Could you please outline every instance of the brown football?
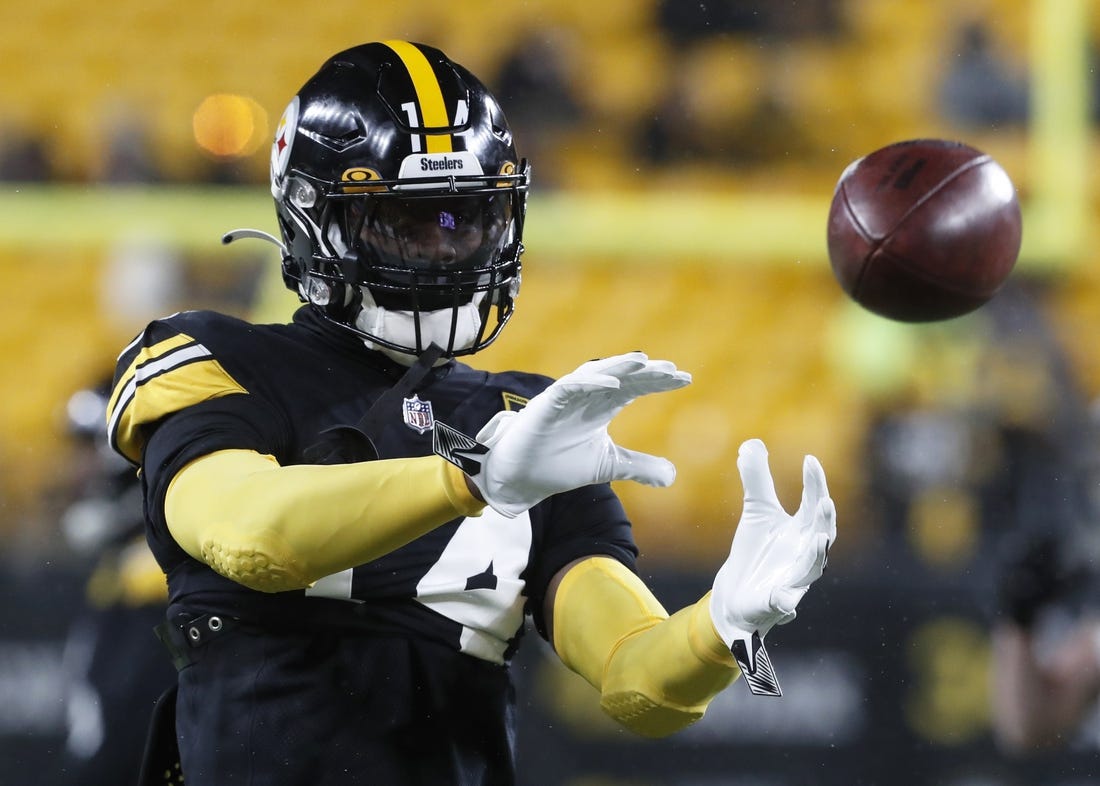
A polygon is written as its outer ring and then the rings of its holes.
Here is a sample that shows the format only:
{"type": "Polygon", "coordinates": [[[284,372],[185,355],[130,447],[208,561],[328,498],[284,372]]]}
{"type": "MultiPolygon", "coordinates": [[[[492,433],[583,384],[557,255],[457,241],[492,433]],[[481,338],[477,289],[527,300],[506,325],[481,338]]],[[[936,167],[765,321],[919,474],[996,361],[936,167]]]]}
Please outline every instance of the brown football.
{"type": "Polygon", "coordinates": [[[918,139],[891,144],[851,163],[840,176],[832,199],[827,228],[828,253],[834,274],[847,294],[865,308],[884,317],[905,322],[924,322],[948,319],[973,311],[993,297],[1014,268],[1019,253],[1022,231],[1021,213],[1014,184],[1003,168],[990,156],[959,142],[935,139],[918,139]]]}

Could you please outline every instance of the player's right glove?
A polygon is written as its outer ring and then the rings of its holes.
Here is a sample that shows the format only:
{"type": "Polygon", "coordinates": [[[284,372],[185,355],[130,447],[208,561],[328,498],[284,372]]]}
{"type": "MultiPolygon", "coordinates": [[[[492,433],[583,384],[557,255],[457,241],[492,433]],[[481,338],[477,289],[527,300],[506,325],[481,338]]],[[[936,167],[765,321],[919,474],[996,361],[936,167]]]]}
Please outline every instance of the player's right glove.
{"type": "Polygon", "coordinates": [[[829,495],[823,468],[814,456],[806,456],[803,466],[804,488],[800,507],[793,516],[787,514],[778,501],[768,463],[766,446],[756,438],[742,443],[737,461],[744,489],[744,504],[728,558],[715,577],[709,606],[715,628],[731,651],[754,694],[782,695],[762,641],[773,626],[788,623],[796,617],[796,606],[825,568],[829,549],[836,536],[835,507],[829,495]]]}
{"type": "Polygon", "coordinates": [[[613,442],[607,430],[610,421],[629,403],[641,395],[678,389],[689,384],[692,377],[668,361],[652,360],[639,351],[588,362],[556,381],[519,411],[500,412],[478,433],[475,440],[437,420],[432,441],[436,453],[460,467],[468,475],[489,507],[506,516],[515,517],[551,495],[592,484],[621,480],[632,480],[656,487],[670,486],[675,477],[675,467],[666,459],[622,448],[613,442]]]}

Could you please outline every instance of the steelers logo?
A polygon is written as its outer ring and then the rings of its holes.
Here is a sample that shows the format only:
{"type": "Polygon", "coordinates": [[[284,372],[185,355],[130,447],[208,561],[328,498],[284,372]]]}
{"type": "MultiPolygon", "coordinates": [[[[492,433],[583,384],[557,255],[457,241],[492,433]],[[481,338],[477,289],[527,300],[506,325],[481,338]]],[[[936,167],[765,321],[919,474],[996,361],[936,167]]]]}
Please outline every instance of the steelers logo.
{"type": "Polygon", "coordinates": [[[271,171],[273,180],[281,179],[285,174],[297,128],[299,111],[299,100],[296,95],[285,109],[277,128],[271,152],[271,171]]]}

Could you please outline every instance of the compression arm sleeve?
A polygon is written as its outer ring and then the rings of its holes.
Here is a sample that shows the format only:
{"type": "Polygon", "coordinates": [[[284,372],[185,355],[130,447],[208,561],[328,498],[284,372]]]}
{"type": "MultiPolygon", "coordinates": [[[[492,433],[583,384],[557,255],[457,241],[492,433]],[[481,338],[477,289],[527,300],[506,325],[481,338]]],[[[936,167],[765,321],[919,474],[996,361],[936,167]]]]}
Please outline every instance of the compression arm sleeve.
{"type": "Polygon", "coordinates": [[[731,654],[715,632],[709,613],[709,594],[695,604],[669,616],[644,583],[617,560],[597,556],[578,563],[564,575],[553,601],[553,644],[564,664],[600,690],[602,710],[633,732],[649,737],[662,737],[678,731],[702,717],[710,700],[740,675],[731,654]]]}
{"type": "Polygon", "coordinates": [[[167,527],[182,549],[226,577],[258,591],[275,592],[306,587],[323,577],[375,559],[458,516],[479,515],[485,506],[470,494],[461,471],[437,456],[374,461],[337,465],[306,465],[280,466],[273,457],[248,450],[221,450],[189,462],[171,481],[164,501],[167,527]]]}

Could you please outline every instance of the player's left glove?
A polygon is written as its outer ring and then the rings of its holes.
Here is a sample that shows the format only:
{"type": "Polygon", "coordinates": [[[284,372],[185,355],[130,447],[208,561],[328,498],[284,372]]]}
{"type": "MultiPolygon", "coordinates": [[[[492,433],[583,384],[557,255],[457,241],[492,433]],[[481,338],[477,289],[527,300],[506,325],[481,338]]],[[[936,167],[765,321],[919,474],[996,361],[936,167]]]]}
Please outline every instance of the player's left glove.
{"type": "Polygon", "coordinates": [[[668,361],[650,359],[640,351],[588,362],[556,381],[519,411],[500,412],[479,431],[475,440],[437,420],[432,441],[435,452],[460,467],[468,475],[488,505],[505,516],[515,517],[551,495],[592,484],[630,479],[651,486],[669,486],[675,478],[675,467],[666,459],[622,448],[613,441],[607,431],[610,421],[630,402],[644,394],[680,389],[690,383],[692,377],[668,361]]]}
{"type": "Polygon", "coordinates": [[[785,624],[796,618],[796,607],[812,583],[821,576],[827,561],[828,551],[836,536],[835,512],[821,464],[812,456],[806,456],[803,465],[804,489],[800,506],[793,516],[786,513],[777,498],[764,443],[755,438],[741,445],[737,462],[744,489],[743,510],[727,560],[715,575],[709,608],[715,628],[731,651],[754,694],[782,695],[762,641],[773,626],[785,624]]]}

